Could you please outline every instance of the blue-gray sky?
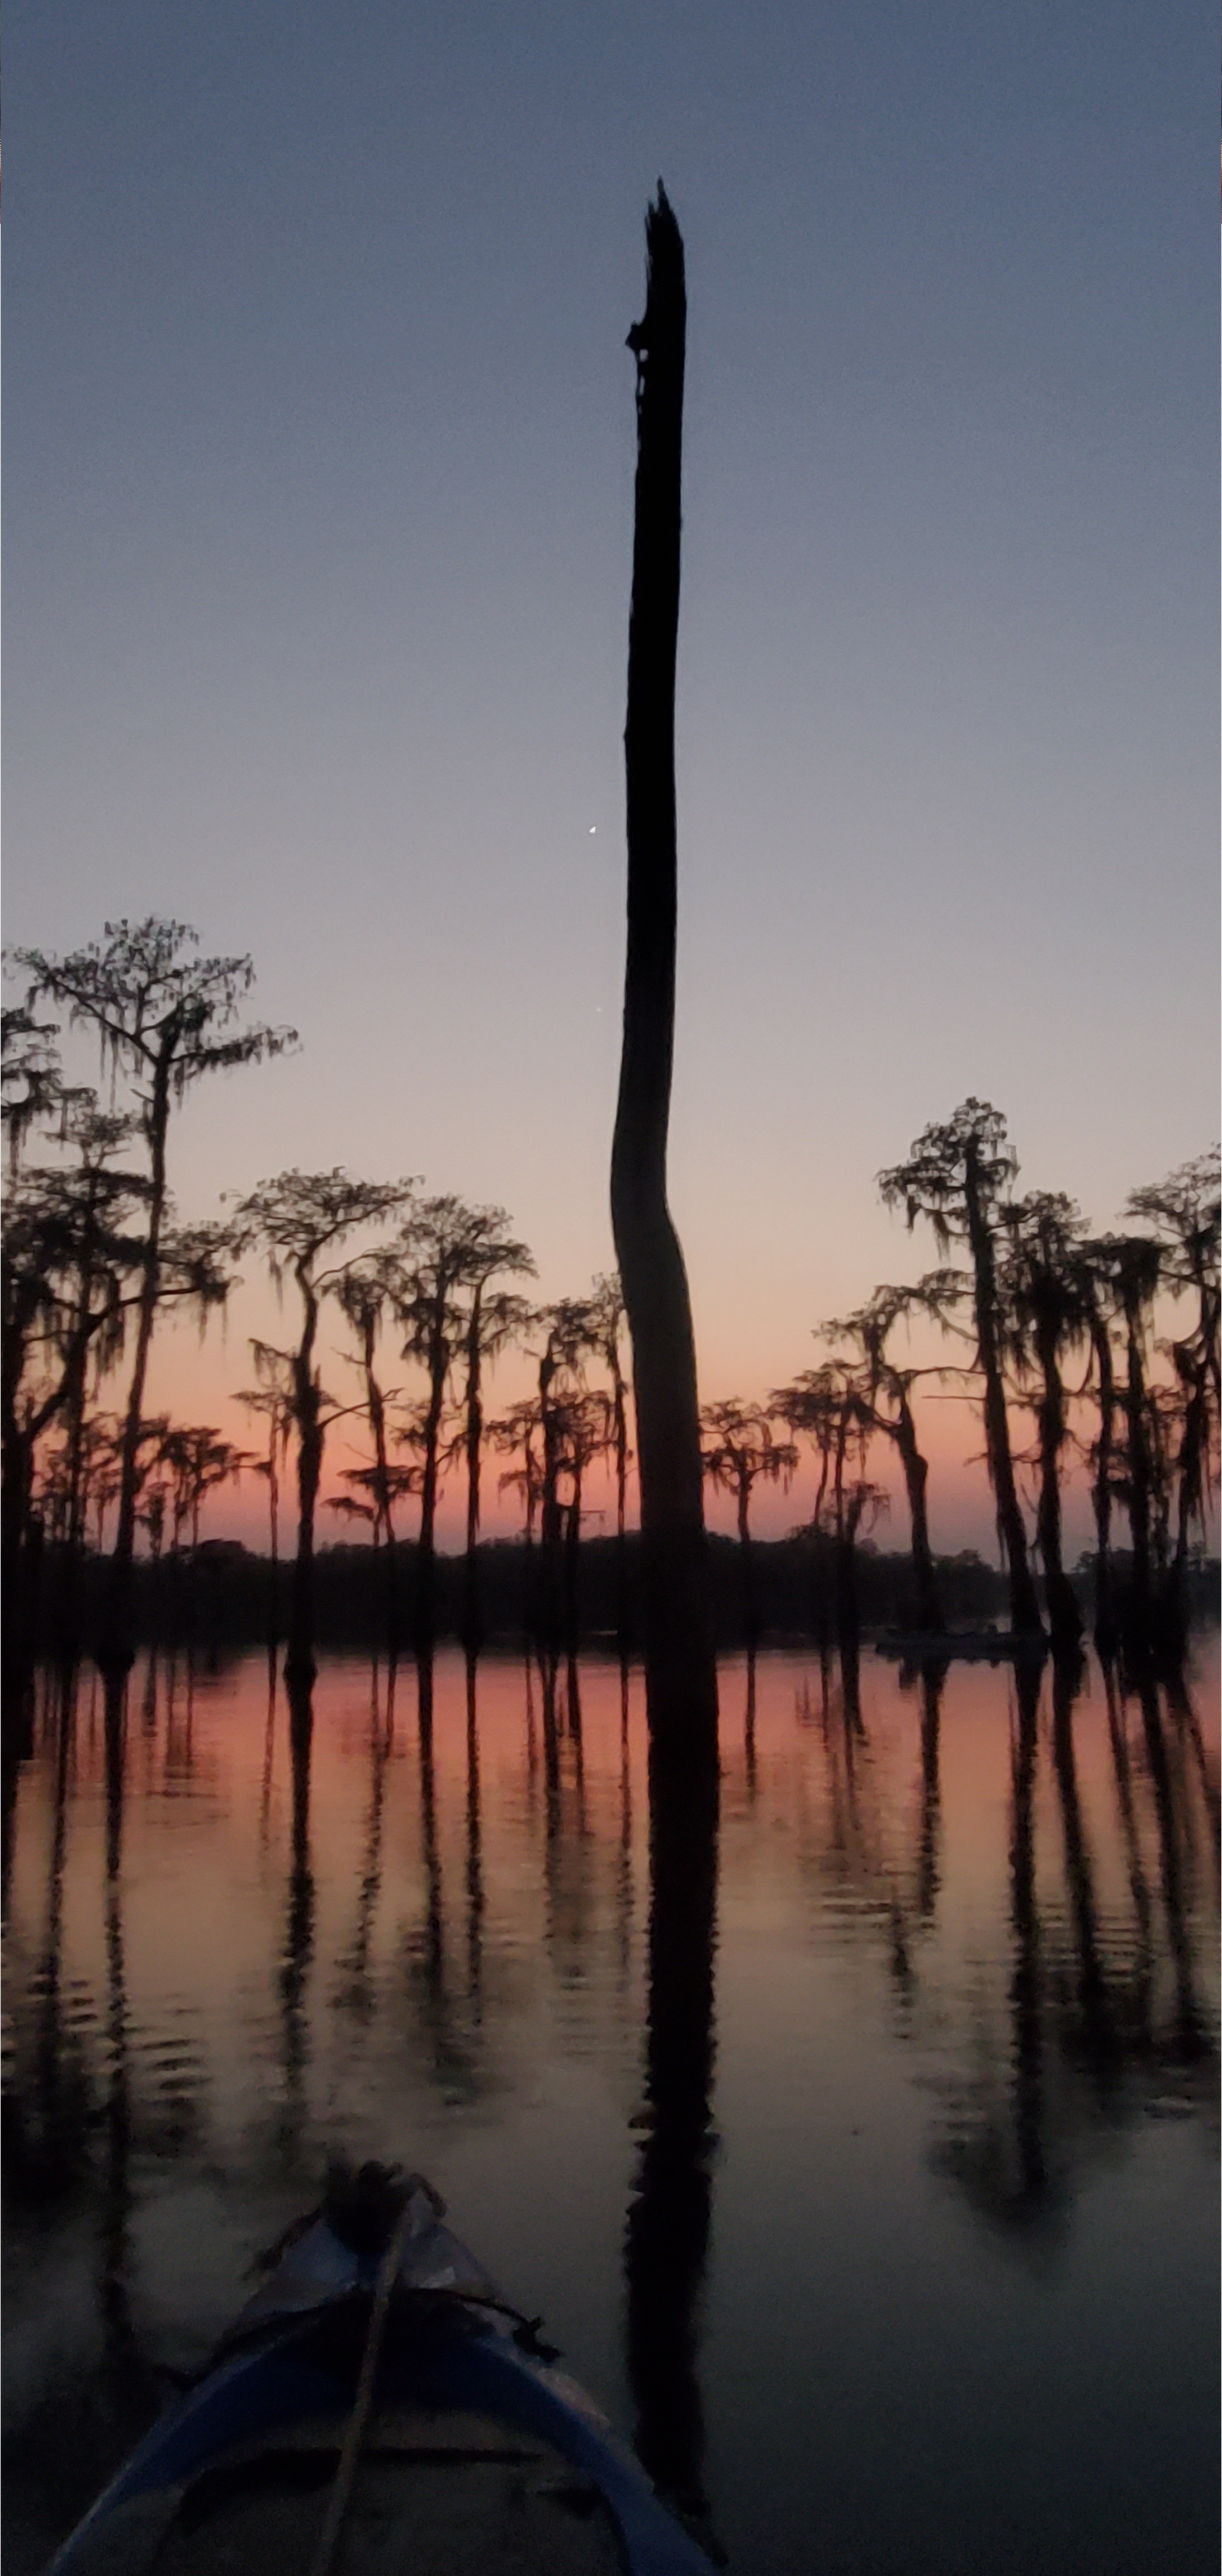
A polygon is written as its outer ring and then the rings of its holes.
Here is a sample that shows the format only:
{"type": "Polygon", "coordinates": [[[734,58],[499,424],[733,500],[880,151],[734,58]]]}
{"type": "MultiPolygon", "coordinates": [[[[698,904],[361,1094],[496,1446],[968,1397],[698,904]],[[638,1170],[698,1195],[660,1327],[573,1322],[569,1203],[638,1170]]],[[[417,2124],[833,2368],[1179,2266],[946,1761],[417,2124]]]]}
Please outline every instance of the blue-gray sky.
{"type": "Polygon", "coordinates": [[[828,0],[525,0],[263,1],[13,0],[8,19],[8,939],[72,946],[117,913],[172,912],[198,924],[207,947],[254,951],[262,1011],[301,1027],[302,1055],[195,1101],[182,1120],[176,1181],[192,1213],[288,1162],[399,1172],[509,1205],[555,1295],[611,1263],[605,1176],[617,1065],[623,869],[622,727],[634,431],[628,326],[643,307],[643,210],[661,171],[688,245],[689,361],[679,715],[681,958],[673,1190],[692,1275],[706,1393],[758,1391],[808,1362],[810,1325],[927,1257],[875,1204],[873,1173],[971,1090],[1007,1109],[1028,1184],[1069,1188],[1102,1224],[1128,1189],[1209,1143],[1215,1112],[1216,31],[1195,0],[828,0]]]}

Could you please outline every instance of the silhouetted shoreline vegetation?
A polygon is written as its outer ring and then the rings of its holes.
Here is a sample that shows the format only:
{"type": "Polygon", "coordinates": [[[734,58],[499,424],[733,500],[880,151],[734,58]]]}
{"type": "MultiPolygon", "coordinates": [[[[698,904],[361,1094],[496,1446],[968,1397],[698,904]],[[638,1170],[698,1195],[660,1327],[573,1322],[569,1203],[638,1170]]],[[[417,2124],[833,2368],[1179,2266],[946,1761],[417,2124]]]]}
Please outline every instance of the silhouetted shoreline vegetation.
{"type": "MultiPolygon", "coordinates": [[[[570,1582],[560,1627],[549,1624],[537,1557],[520,1539],[486,1539],[476,1550],[482,1646],[597,1647],[638,1655],[644,1639],[640,1537],[630,1530],[622,1548],[613,1536],[584,1537],[567,1570],[570,1582]]],[[[288,1642],[292,1622],[294,1565],[225,1538],[177,1553],[136,1560],[131,1615],[136,1643],[192,1644],[204,1653],[288,1642]]],[[[838,1646],[837,1549],[833,1538],[799,1534],[775,1540],[749,1539],[750,1615],[744,1616],[743,1541],[712,1531],[707,1536],[711,1617],[718,1650],[788,1642],[838,1646]]],[[[1010,1642],[1008,1578],[971,1548],[932,1559],[945,1625],[933,1636],[920,1625],[918,1571],[909,1553],[879,1549],[868,1540],[854,1555],[859,1642],[903,1649],[915,1643],[953,1655],[962,1646],[982,1650],[991,1634],[1000,1653],[1010,1642]]],[[[313,1558],[313,1641],[320,1651],[386,1648],[388,1591],[398,1606],[392,1641],[405,1655],[411,1648],[421,1576],[421,1553],[414,1542],[396,1541],[389,1551],[347,1541],[321,1546],[313,1558]]],[[[438,1641],[468,1642],[470,1561],[465,1551],[434,1555],[431,1572],[432,1632],[438,1641]]],[[[75,1564],[79,1610],[76,1649],[92,1652],[103,1631],[110,1560],[91,1551],[75,1564]]],[[[1220,1561],[1197,1555],[1186,1572],[1187,1630],[1217,1622],[1220,1561]]],[[[63,1643],[56,1613],[59,1569],[54,1549],[46,1556],[34,1651],[53,1656],[63,1643]]],[[[1094,1561],[1084,1555],[1069,1576],[1083,1623],[1092,1624],[1096,1605],[1094,1561]]],[[[1129,1571],[1125,1555],[1117,1560],[1121,1581],[1129,1571]]]]}
{"type": "MultiPolygon", "coordinates": [[[[126,1670],[139,1638],[193,1628],[284,1643],[291,1670],[308,1679],[316,1642],[408,1643],[527,1634],[553,1648],[606,1632],[634,1651],[651,1632],[652,1542],[628,1526],[633,1473],[623,1295],[617,1277],[539,1306],[520,1293],[535,1264],[505,1210],[343,1173],[281,1172],[204,1225],[177,1223],[166,1177],[169,1105],[201,1072],[252,1065],[289,1042],[291,1032],[230,1028],[251,979],[249,959],[198,960],[184,926],[151,920],[63,961],[21,951],[27,999],[4,1017],[4,1109],[10,1164],[4,1236],[3,1512],[7,1664],[47,1650],[126,1670]],[[238,1285],[238,1259],[261,1261],[295,1300],[294,1339],[250,1344],[255,1384],[233,1392],[262,1430],[258,1451],[241,1450],[222,1430],[140,1410],[158,1319],[193,1308],[204,1324],[238,1285]],[[267,1484],[271,1560],[201,1535],[207,1497],[249,1473],[267,1484]],[[112,1072],[110,1107],[64,1075],[44,994],[92,1029],[112,1072]],[[479,1540],[487,1472],[521,1501],[520,1540],[479,1540]],[[488,1402],[489,1372],[515,1347],[533,1372],[534,1390],[497,1414],[488,1402]],[[447,1478],[465,1489],[465,1553],[439,1553],[436,1514],[447,1478]],[[341,1419],[369,1453],[327,1489],[327,1431],[341,1419]],[[593,1535],[589,1483],[601,1471],[615,1492],[615,1537],[593,1535]],[[320,1544],[322,1512],[368,1527],[366,1548],[320,1544]],[[284,1490],[297,1500],[292,1558],[278,1543],[284,1490]]],[[[882,1628],[935,1642],[949,1630],[999,1624],[1070,1663],[1089,1627],[1102,1654],[1174,1665],[1211,1592],[1204,1552],[1216,1491],[1220,1406],[1218,1155],[1203,1156],[1129,1196],[1132,1230],[1094,1235],[1066,1195],[1013,1193],[1019,1164],[999,1111],[971,1098],[878,1179],[883,1198],[932,1231],[942,1267],[874,1290],[858,1311],[816,1327],[817,1362],[765,1397],[707,1400],[698,1416],[704,1478],[734,1499],[738,1539],[704,1542],[716,1640],[809,1634],[846,1652],[882,1628]],[[924,1380],[979,1410],[1003,1571],[934,1552],[919,1405],[924,1380]],[[1087,1486],[1097,1542],[1072,1571],[1064,1565],[1063,1498],[1074,1477],[1087,1486]],[[874,1537],[891,1499],[872,1468],[893,1455],[901,1468],[910,1546],[883,1554],[874,1537]],[[759,1484],[796,1488],[792,1535],[760,1543],[749,1522],[759,1484]],[[918,1366],[899,1344],[914,1326],[943,1344],[918,1366]]]]}

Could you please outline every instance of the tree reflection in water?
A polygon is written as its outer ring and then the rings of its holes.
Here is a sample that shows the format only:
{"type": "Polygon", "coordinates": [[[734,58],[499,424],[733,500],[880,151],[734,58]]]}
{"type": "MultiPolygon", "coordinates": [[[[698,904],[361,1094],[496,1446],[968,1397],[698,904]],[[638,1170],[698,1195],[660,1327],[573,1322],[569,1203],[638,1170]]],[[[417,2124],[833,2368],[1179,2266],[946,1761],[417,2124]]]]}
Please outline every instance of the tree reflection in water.
{"type": "Polygon", "coordinates": [[[478,2025],[483,2011],[483,1924],[485,1904],[482,1869],[478,1716],[477,1697],[477,1657],[470,1649],[465,1657],[466,1677],[467,1850],[466,1859],[468,1995],[473,2019],[478,2025]]]}
{"type": "Polygon", "coordinates": [[[443,1883],[438,1831],[434,1736],[434,1653],[430,1642],[419,1649],[416,1656],[418,1753],[420,1801],[420,1843],[424,1883],[424,1913],[417,1956],[419,1970],[421,2015],[424,2032],[430,2044],[434,2071],[444,2081],[454,2078],[456,2055],[451,2035],[446,1963],[443,1883]]]}
{"type": "Polygon", "coordinates": [[[17,1797],[22,1770],[33,1750],[36,1676],[27,1666],[6,1679],[3,1723],[0,1733],[0,1917],[7,1923],[17,1797]]]}
{"type": "MultiPolygon", "coordinates": [[[[395,1671],[332,1667],[288,1697],[288,1778],[280,1770],[285,1685],[255,1657],[228,1675],[166,1654],[104,1690],[93,1675],[45,1672],[10,1734],[7,2193],[21,2266],[74,2262],[89,2360],[73,2360],[55,2402],[55,2444],[70,2409],[88,2414],[99,2474],[121,2419],[129,2439],[148,2381],[149,2295],[162,2316],[184,2295],[165,2248],[190,2241],[195,2220],[145,2227],[185,2191],[195,2212],[218,2177],[265,2242],[268,2198],[287,2216],[312,2191],[331,2143],[442,2162],[458,2141],[481,2155],[490,2209],[500,2160],[521,2181],[545,2131],[573,2116],[597,2124],[591,2171],[632,2104],[642,1980],[646,1986],[643,2105],[624,2245],[625,2348],[641,2453],[660,2484],[708,2531],[703,2314],[712,2219],[715,1960],[730,1945],[726,1991],[739,2005],[745,1919],[761,1976],[758,2040],[778,2078],[769,2120],[784,2118],[785,2049],[794,2035],[767,1981],[773,1956],[834,1962],[852,1950],[857,2000],[847,2062],[857,2063],[872,1979],[876,2065],[899,2045],[919,2089],[918,2166],[929,2165],[994,2238],[1031,2252],[1037,2272],[1069,2247],[1075,2206],[1093,2166],[1139,2125],[1167,2113],[1207,2120],[1217,2086],[1207,1913],[1217,1888],[1217,1758],[1189,1689],[1092,1663],[974,1675],[962,1665],[897,1675],[864,1656],[855,1687],[830,1658],[737,1661],[724,1692],[727,1783],[649,1763],[646,1836],[640,1682],[624,1660],[521,1662],[421,1654],[414,1726],[395,1732],[395,1671]],[[210,2017],[212,2056],[183,2042],[183,2013],[210,2017]],[[637,1871],[649,1854],[646,1930],[636,1910],[637,1871]]],[[[566,2150],[591,2304],[610,2297],[605,2240],[587,2254],[583,2154],[594,2144],[578,2125],[566,2150]]],[[[232,2244],[218,2237],[217,2297],[238,2302],[232,2244]]]]}
{"type": "Polygon", "coordinates": [[[1190,1747],[1208,1823],[1215,1897],[1219,1886],[1219,1863],[1222,1858],[1222,1785],[1217,1754],[1211,1759],[1206,1749],[1199,1718],[1188,1691],[1183,1672],[1168,1675],[1166,1687],[1167,1704],[1178,1732],[1190,1747]]]}
{"type": "Polygon", "coordinates": [[[719,1787],[716,1759],[701,1762],[690,1747],[682,1760],[667,1752],[665,1729],[652,1738],[649,1763],[649,1859],[648,1986],[644,2129],[634,2197],[629,2208],[625,2251],[629,2372],[637,2411],[636,2442],[642,2461],[662,2491],[699,2527],[708,2523],[704,2415],[698,2369],[701,2301],[711,2217],[712,2099],[715,2049],[714,1975],[717,1911],[719,1787]]]}
{"type": "Polygon", "coordinates": [[[1137,1691],[1147,1768],[1153,1788],[1158,1825],[1161,1893],[1176,1986],[1176,2048],[1185,2065],[1191,2065],[1210,2052],[1205,2023],[1197,1992],[1192,1948],[1185,1917],[1185,1880],[1193,1874],[1192,1836],[1182,1766],[1177,1780],[1163,1728],[1157,1685],[1147,1671],[1138,1677],[1137,1691]]]}
{"type": "Polygon", "coordinates": [[[375,1656],[370,1669],[369,1757],[370,1769],[369,1794],[354,1933],[350,1949],[339,1961],[340,1976],[336,1992],[337,2004],[367,2022],[376,2009],[375,1987],[371,1972],[371,1951],[374,1923],[381,1888],[383,1827],[387,1765],[394,1741],[397,1664],[393,1654],[388,1664],[384,1714],[381,1702],[379,1662],[375,1656]]]}
{"type": "Polygon", "coordinates": [[[1134,1795],[1134,1784],[1123,1705],[1113,1664],[1109,1661],[1102,1666],[1109,1742],[1126,1862],[1126,1867],[1136,1935],[1132,1976],[1137,2008],[1144,2018],[1150,2014],[1155,1960],[1155,1930],[1152,1900],[1141,1847],[1134,1795]]]}
{"type": "Polygon", "coordinates": [[[51,1812],[44,1923],[32,1985],[35,2004],[33,2078],[27,2100],[6,2101],[5,2158],[6,2183],[24,2197],[54,2201],[79,2189],[87,2164],[88,2099],[80,2080],[79,2057],[65,2024],[63,2010],[63,1945],[70,1772],[75,1751],[80,1667],[68,1663],[44,1675],[43,1724],[51,1739],[51,1812]]]}
{"type": "Polygon", "coordinates": [[[133,2229],[136,2201],[132,2172],[135,2128],[131,2062],[131,2016],[128,1993],[123,1914],[123,1847],[128,1725],[128,1674],[110,1671],[104,1681],[105,1841],[103,1917],[106,1966],[106,2046],[108,2061],[98,2243],[100,2259],[99,2305],[103,2359],[101,2378],[108,2429],[102,2437],[107,2448],[121,2449],[134,2437],[159,2401],[161,2391],[136,2329],[132,2307],[133,2229]]]}
{"type": "Polygon", "coordinates": [[[757,1655],[755,1645],[750,1645],[747,1650],[746,1663],[746,1692],[744,1718],[744,1769],[749,1800],[754,1802],[757,1791],[756,1747],[757,1685],[757,1655]]]}
{"type": "Polygon", "coordinates": [[[1035,1788],[1038,1751],[1037,1722],[1040,1675],[1036,1666],[1020,1660],[1015,1675],[1016,1710],[1011,1729],[1012,1808],[1009,1846],[1013,1959],[1011,1975],[1013,2110],[1017,2163],[1017,2183],[1010,2180],[1003,2161],[990,2159],[980,2166],[978,2177],[988,2198],[991,2183],[993,2206],[1011,2223],[1021,2223],[1043,2208],[1051,2193],[1045,2147],[1043,1992],[1040,1927],[1035,1878],[1035,1788]]]}
{"type": "Polygon", "coordinates": [[[626,2000],[631,1986],[634,1896],[633,1855],[633,1826],[630,1669],[627,1654],[621,1641],[618,1662],[619,1688],[619,1830],[616,1857],[615,1888],[615,1921],[616,1991],[621,2004],[626,2000]]]}
{"type": "Polygon", "coordinates": [[[1098,2085],[1106,2091],[1117,2070],[1120,2052],[1120,2034],[1101,1951],[1093,1864],[1081,1813],[1073,1723],[1074,1701],[1083,1679],[1083,1663],[1060,1660],[1055,1665],[1052,1683],[1052,1735],[1053,1761],[1062,1826],[1065,1868],[1076,1954],[1077,2038],[1080,2050],[1098,2085]]]}
{"type": "Polygon", "coordinates": [[[940,1750],[941,1707],[947,1672],[947,1664],[940,1661],[921,1668],[921,1800],[915,1892],[915,1913],[920,1926],[927,1926],[935,1916],[941,1881],[941,1805],[940,1750]]]}
{"type": "Polygon", "coordinates": [[[1160,1944],[1143,1849],[1126,1694],[1114,1670],[1103,1670],[1107,1734],[1131,1911],[1102,1907],[1080,1788],[1074,1717],[1088,1673],[1085,1663],[1061,1663],[1051,1674],[1048,1742],[1060,1842],[1062,1899],[1041,1883],[1037,1862],[1042,1691],[1037,1668],[1017,1666],[1011,1727],[1010,1886],[1011,1926],[1009,2119],[1003,2118],[990,2067],[947,2095],[947,2123],[934,2148],[934,2163],[960,2185],[980,2214],[1012,2233],[1062,2231],[1078,2186],[1080,2165],[1098,2154],[1109,2133],[1172,2105],[1206,2102],[1216,2079],[1217,2051],[1198,1989],[1194,1938],[1185,1901],[1184,1874],[1192,1847],[1183,1775],[1169,1758],[1159,1688],[1148,1673],[1135,1682],[1142,1760],[1156,1832],[1164,1940],[1160,1944]],[[1173,1994],[1162,1999],[1159,1953],[1170,1968],[1173,1994]]]}
{"type": "Polygon", "coordinates": [[[259,1842],[261,1852],[265,1854],[268,1846],[275,1751],[278,1675],[278,1652],[274,1643],[267,1648],[267,1693],[259,1808],[259,1842]]]}
{"type": "Polygon", "coordinates": [[[538,1746],[534,1690],[534,1661],[529,1649],[524,1658],[525,1710],[526,1714],[526,1763],[527,1811],[533,1823],[536,1811],[536,1794],[538,1770],[538,1746]]]}
{"type": "Polygon", "coordinates": [[[299,2168],[305,2154],[308,2117],[306,2079],[312,2043],[307,1993],[314,1949],[315,1891],[310,1842],[311,1773],[313,1738],[313,1673],[297,1671],[287,1680],[291,1790],[290,1849],[284,1939],[279,1978],[282,2018],[283,2093],[279,2134],[281,2151],[292,2168],[299,2168]]]}

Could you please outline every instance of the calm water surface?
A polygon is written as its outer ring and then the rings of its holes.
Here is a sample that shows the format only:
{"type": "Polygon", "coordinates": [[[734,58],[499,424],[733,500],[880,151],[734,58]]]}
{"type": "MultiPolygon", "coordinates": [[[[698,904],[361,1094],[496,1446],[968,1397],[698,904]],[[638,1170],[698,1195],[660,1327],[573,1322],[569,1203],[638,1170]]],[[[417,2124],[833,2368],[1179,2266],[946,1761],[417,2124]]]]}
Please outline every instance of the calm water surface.
{"type": "Polygon", "coordinates": [[[100,1684],[39,1679],[29,1755],[6,1785],[6,2559],[9,2576],[31,2570],[244,2296],[250,2259],[313,2196],[329,2149],[418,2163],[446,2194],[453,2222],[521,2305],[542,2312],[569,2365],[683,2491],[738,2575],[912,2576],[912,2571],[1200,2571],[1216,2563],[1218,1669],[1207,1645],[1188,1693],[1119,1698],[1092,1665],[1079,1692],[1021,1697],[1007,1671],[953,1666],[940,1688],[867,1657],[857,1713],[816,1659],[776,1652],[721,1667],[723,1774],[712,2101],[649,2162],[645,2080],[649,1856],[642,1683],[595,1658],[545,1684],[519,1660],[438,1656],[423,1730],[417,1669],[332,1661],[318,1677],[308,1762],[263,1659],[211,1671],[161,1657],[131,1675],[122,1726],[107,1728],[100,1684]],[[655,2225],[636,2223],[632,2299],[624,2246],[644,2161],[655,2225]]]}

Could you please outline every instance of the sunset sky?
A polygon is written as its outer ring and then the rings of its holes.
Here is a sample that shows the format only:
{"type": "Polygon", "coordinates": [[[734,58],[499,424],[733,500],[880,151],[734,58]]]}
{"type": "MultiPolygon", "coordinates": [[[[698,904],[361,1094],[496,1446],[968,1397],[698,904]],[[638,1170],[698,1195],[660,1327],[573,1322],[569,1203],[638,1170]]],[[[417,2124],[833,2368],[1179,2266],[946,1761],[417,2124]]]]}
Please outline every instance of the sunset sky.
{"type": "MultiPolygon", "coordinates": [[[[6,939],[63,949],[154,909],[195,923],[206,949],[254,953],[259,1015],[300,1028],[299,1054],[200,1091],[175,1125],[172,1182],[190,1216],[289,1164],[397,1175],[506,1206],[538,1257],[541,1295],[578,1294],[613,1261],[606,1196],[623,952],[622,736],[634,453],[633,366],[623,336],[643,307],[643,209],[661,171],[687,242],[689,344],[679,701],[680,969],[671,1195],[689,1263],[705,1396],[759,1393],[813,1361],[812,1325],[935,1258],[878,1204],[873,1175],[970,1091],[1006,1110],[1027,1186],[1070,1190],[1102,1226],[1130,1190],[1210,1144],[1216,1118],[1216,476],[1215,31],[1193,0],[753,0],[354,1],[268,0],[15,0],[9,12],[8,809],[6,939]]],[[[152,1395],[212,1420],[275,1312],[251,1270],[222,1340],[167,1339],[152,1395]]],[[[979,1432],[948,1405],[937,1545],[988,1538],[983,1477],[949,1478],[979,1432]]]]}

